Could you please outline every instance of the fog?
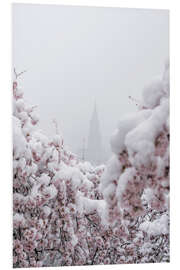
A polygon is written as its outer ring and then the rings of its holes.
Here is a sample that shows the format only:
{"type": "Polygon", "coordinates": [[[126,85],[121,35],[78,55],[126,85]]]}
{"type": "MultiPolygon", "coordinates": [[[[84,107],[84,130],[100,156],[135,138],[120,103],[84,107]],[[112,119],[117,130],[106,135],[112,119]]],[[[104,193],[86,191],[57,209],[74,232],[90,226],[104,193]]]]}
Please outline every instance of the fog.
{"type": "Polygon", "coordinates": [[[109,140],[118,123],[119,118],[127,113],[137,111],[137,106],[127,97],[130,95],[137,99],[140,99],[143,87],[153,78],[162,74],[164,63],[169,55],[169,32],[168,11],[112,8],[80,7],[49,5],[13,4],[13,65],[17,71],[27,70],[21,78],[21,85],[24,91],[26,100],[33,105],[37,103],[40,120],[40,127],[48,134],[54,134],[55,130],[52,123],[52,119],[56,119],[64,137],[65,142],[73,152],[77,153],[82,146],[83,137],[87,142],[90,121],[95,101],[99,120],[105,152],[110,152],[109,140]]]}

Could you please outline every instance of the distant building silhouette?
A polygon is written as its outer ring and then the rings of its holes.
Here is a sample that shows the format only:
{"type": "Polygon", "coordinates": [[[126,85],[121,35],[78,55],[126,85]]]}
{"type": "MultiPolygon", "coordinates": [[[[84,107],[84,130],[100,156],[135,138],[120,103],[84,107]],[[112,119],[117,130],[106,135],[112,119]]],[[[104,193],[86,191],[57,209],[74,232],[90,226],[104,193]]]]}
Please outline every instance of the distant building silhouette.
{"type": "Polygon", "coordinates": [[[92,164],[97,165],[101,164],[103,160],[102,147],[102,139],[100,129],[99,121],[97,111],[96,104],[95,102],[93,113],[90,122],[89,132],[88,141],[87,152],[86,156],[86,160],[90,161],[92,164]]]}

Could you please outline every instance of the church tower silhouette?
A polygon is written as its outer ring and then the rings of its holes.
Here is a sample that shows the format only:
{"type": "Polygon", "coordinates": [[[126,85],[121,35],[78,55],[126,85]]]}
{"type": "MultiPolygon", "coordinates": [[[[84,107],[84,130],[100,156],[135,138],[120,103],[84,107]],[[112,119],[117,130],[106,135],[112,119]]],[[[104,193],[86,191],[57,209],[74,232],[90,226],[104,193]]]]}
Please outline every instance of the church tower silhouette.
{"type": "Polygon", "coordinates": [[[91,162],[94,165],[98,165],[102,163],[102,137],[101,135],[99,122],[96,103],[95,101],[94,108],[90,122],[89,133],[88,139],[87,156],[87,160],[91,162]]]}

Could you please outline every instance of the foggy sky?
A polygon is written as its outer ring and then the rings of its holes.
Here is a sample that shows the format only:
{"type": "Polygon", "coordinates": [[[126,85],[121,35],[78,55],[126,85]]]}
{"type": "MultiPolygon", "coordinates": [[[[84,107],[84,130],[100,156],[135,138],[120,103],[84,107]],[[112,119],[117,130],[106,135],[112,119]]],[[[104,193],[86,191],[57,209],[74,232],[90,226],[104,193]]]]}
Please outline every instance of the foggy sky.
{"type": "Polygon", "coordinates": [[[82,145],[82,139],[88,137],[89,124],[95,101],[97,105],[104,147],[109,150],[109,139],[117,125],[119,118],[127,113],[137,111],[135,104],[128,99],[129,94],[139,100],[143,88],[152,78],[162,74],[164,63],[169,55],[169,41],[168,11],[112,8],[79,7],[50,5],[13,4],[13,65],[18,71],[27,70],[21,79],[21,84],[24,91],[26,100],[32,104],[37,104],[41,128],[52,135],[55,131],[51,120],[55,117],[64,136],[65,142],[75,153],[82,145]]]}

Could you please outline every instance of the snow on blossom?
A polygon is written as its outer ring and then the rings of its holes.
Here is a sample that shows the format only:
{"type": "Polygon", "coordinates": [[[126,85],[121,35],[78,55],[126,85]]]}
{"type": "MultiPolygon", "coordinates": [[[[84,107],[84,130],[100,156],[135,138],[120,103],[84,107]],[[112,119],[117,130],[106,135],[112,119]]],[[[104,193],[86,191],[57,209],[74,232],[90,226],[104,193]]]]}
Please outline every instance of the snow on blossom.
{"type": "Polygon", "coordinates": [[[53,142],[55,145],[56,146],[61,146],[62,144],[62,137],[59,135],[57,134],[53,136],[53,142]]]}
{"type": "Polygon", "coordinates": [[[26,221],[23,215],[18,213],[16,213],[13,217],[13,222],[15,227],[19,227],[20,226],[25,227],[26,225],[26,221]]]}
{"type": "Polygon", "coordinates": [[[156,137],[161,131],[162,130],[169,113],[169,106],[168,101],[164,101],[161,105],[156,107],[153,111],[151,115],[147,120],[143,122],[130,132],[127,135],[125,139],[125,144],[128,150],[128,152],[130,156],[130,161],[138,165],[144,164],[146,165],[153,160],[152,159],[155,150],[154,141],[156,137]]]}
{"type": "Polygon", "coordinates": [[[58,191],[57,191],[56,187],[52,184],[51,185],[44,188],[43,193],[45,195],[47,195],[50,199],[54,199],[52,198],[56,197],[58,191]]]}
{"type": "Polygon", "coordinates": [[[15,117],[13,117],[13,149],[15,157],[16,158],[20,157],[24,152],[26,149],[26,141],[22,133],[20,120],[15,117]]]}
{"type": "Polygon", "coordinates": [[[128,183],[128,181],[132,180],[135,175],[136,175],[136,171],[135,168],[127,168],[121,175],[118,181],[118,185],[116,191],[116,195],[119,201],[123,200],[122,199],[123,193],[124,193],[128,183]]]}
{"type": "Polygon", "coordinates": [[[109,160],[107,165],[101,178],[101,180],[99,188],[101,192],[107,187],[108,189],[108,186],[112,181],[117,179],[118,178],[120,173],[121,173],[122,166],[119,161],[116,155],[113,155],[111,159],[109,160]]]}
{"type": "Polygon", "coordinates": [[[87,214],[91,213],[95,211],[97,211],[97,212],[101,218],[102,223],[105,227],[106,226],[108,225],[106,209],[106,202],[103,200],[93,200],[86,198],[82,196],[81,195],[79,199],[82,211],[87,214]]]}

